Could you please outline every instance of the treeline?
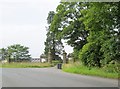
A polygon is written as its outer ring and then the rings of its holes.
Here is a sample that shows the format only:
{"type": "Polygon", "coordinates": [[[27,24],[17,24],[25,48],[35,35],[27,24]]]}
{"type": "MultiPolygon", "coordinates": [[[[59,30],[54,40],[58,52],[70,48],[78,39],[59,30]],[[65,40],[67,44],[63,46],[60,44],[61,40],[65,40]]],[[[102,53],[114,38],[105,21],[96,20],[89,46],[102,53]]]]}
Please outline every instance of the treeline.
{"type": "Polygon", "coordinates": [[[31,59],[31,55],[29,53],[29,48],[21,45],[20,44],[17,44],[9,46],[6,48],[1,48],[0,50],[0,54],[1,60],[6,60],[10,63],[11,62],[15,62],[28,61],[31,59]]]}
{"type": "Polygon", "coordinates": [[[79,61],[83,63],[85,65],[89,67],[103,67],[110,64],[114,64],[115,65],[119,63],[120,61],[120,2],[61,2],[60,5],[57,6],[56,11],[57,12],[50,11],[47,18],[49,26],[48,25],[47,31],[48,29],[47,38],[45,44],[45,54],[47,55],[49,49],[53,51],[54,55],[58,53],[60,52],[59,48],[63,48],[61,40],[66,40],[67,43],[74,48],[73,57],[74,60],[75,58],[75,61],[79,61]]]}

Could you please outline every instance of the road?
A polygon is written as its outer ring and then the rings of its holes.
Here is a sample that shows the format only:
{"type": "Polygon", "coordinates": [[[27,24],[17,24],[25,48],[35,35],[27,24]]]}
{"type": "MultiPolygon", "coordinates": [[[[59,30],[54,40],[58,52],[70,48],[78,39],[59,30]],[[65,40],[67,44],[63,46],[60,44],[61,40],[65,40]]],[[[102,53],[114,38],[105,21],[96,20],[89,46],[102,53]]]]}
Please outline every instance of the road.
{"type": "Polygon", "coordinates": [[[2,88],[2,68],[0,68],[0,89],[2,88]]]}
{"type": "Polygon", "coordinates": [[[98,77],[89,76],[74,74],[66,73],[58,69],[52,68],[3,68],[2,71],[2,86],[5,87],[118,87],[118,80],[102,78],[98,77]]]}

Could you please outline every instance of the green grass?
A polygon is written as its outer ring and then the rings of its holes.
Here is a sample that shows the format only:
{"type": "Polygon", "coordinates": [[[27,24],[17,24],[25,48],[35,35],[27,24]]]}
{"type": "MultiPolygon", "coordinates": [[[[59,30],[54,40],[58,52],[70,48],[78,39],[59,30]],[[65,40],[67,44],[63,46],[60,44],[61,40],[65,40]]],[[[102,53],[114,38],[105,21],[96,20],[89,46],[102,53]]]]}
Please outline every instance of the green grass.
{"type": "Polygon", "coordinates": [[[80,64],[80,63],[77,63],[73,64],[67,64],[63,65],[63,71],[73,73],[85,75],[98,76],[100,77],[111,78],[117,79],[118,77],[118,73],[111,73],[107,72],[101,68],[91,68],[91,69],[87,67],[80,64]]]}
{"type": "Polygon", "coordinates": [[[19,63],[7,63],[0,65],[0,67],[5,68],[40,68],[49,67],[50,67],[54,66],[48,63],[37,63],[25,62],[21,62],[19,63]]]}
{"type": "Polygon", "coordinates": [[[0,69],[2,66],[2,64],[0,60],[0,69]]]}
{"type": "Polygon", "coordinates": [[[61,62],[58,60],[53,60],[52,63],[54,66],[58,64],[59,63],[61,62]]]}
{"type": "Polygon", "coordinates": [[[37,62],[36,63],[32,62],[14,62],[2,64],[0,61],[0,68],[41,68],[48,67],[52,67],[59,63],[59,61],[55,60],[57,61],[52,61],[52,64],[47,63],[43,63],[37,62]]]}

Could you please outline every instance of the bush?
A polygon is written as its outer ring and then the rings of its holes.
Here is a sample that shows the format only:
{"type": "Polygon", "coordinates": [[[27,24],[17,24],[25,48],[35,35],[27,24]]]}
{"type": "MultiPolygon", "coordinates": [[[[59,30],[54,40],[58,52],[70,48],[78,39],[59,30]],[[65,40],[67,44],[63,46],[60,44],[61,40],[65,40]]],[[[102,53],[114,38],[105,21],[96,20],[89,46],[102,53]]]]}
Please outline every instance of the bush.
{"type": "Polygon", "coordinates": [[[100,67],[101,66],[100,62],[101,58],[101,54],[99,50],[100,50],[100,45],[96,43],[98,42],[89,42],[91,43],[87,43],[86,46],[85,44],[79,54],[79,58],[84,64],[85,65],[86,65],[90,67],[95,66],[99,66],[100,67]]]}
{"type": "Polygon", "coordinates": [[[104,66],[110,63],[111,64],[110,62],[114,62],[112,61],[116,62],[114,61],[118,62],[120,59],[120,47],[119,43],[120,45],[119,41],[116,41],[115,38],[112,38],[104,42],[101,46],[101,47],[100,51],[103,52],[103,60],[101,60],[102,65],[104,66]]]}
{"type": "Polygon", "coordinates": [[[120,73],[120,66],[119,62],[113,61],[111,61],[111,62],[103,67],[104,70],[111,73],[116,73],[114,72],[119,73],[120,73]]]}
{"type": "Polygon", "coordinates": [[[79,50],[75,49],[74,50],[74,51],[72,55],[74,63],[75,62],[79,59],[79,50]]]}

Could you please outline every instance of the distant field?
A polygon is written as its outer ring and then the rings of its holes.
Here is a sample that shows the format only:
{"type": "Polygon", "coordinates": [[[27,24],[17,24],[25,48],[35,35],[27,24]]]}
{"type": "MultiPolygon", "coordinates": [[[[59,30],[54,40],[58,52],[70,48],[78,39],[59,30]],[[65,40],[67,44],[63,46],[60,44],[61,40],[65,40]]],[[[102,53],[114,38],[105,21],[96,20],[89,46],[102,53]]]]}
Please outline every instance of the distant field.
{"type": "Polygon", "coordinates": [[[1,64],[0,62],[0,67],[5,68],[38,68],[49,67],[54,66],[48,63],[37,63],[25,62],[21,62],[19,63],[9,63],[1,64]]]}
{"type": "Polygon", "coordinates": [[[101,68],[91,68],[91,69],[85,66],[81,65],[78,63],[79,64],[76,63],[74,64],[65,64],[63,67],[63,71],[73,73],[87,75],[98,76],[107,78],[111,78],[118,79],[116,78],[120,77],[119,75],[118,77],[118,73],[112,72],[114,73],[106,72],[104,68],[104,70],[101,68]]]}

